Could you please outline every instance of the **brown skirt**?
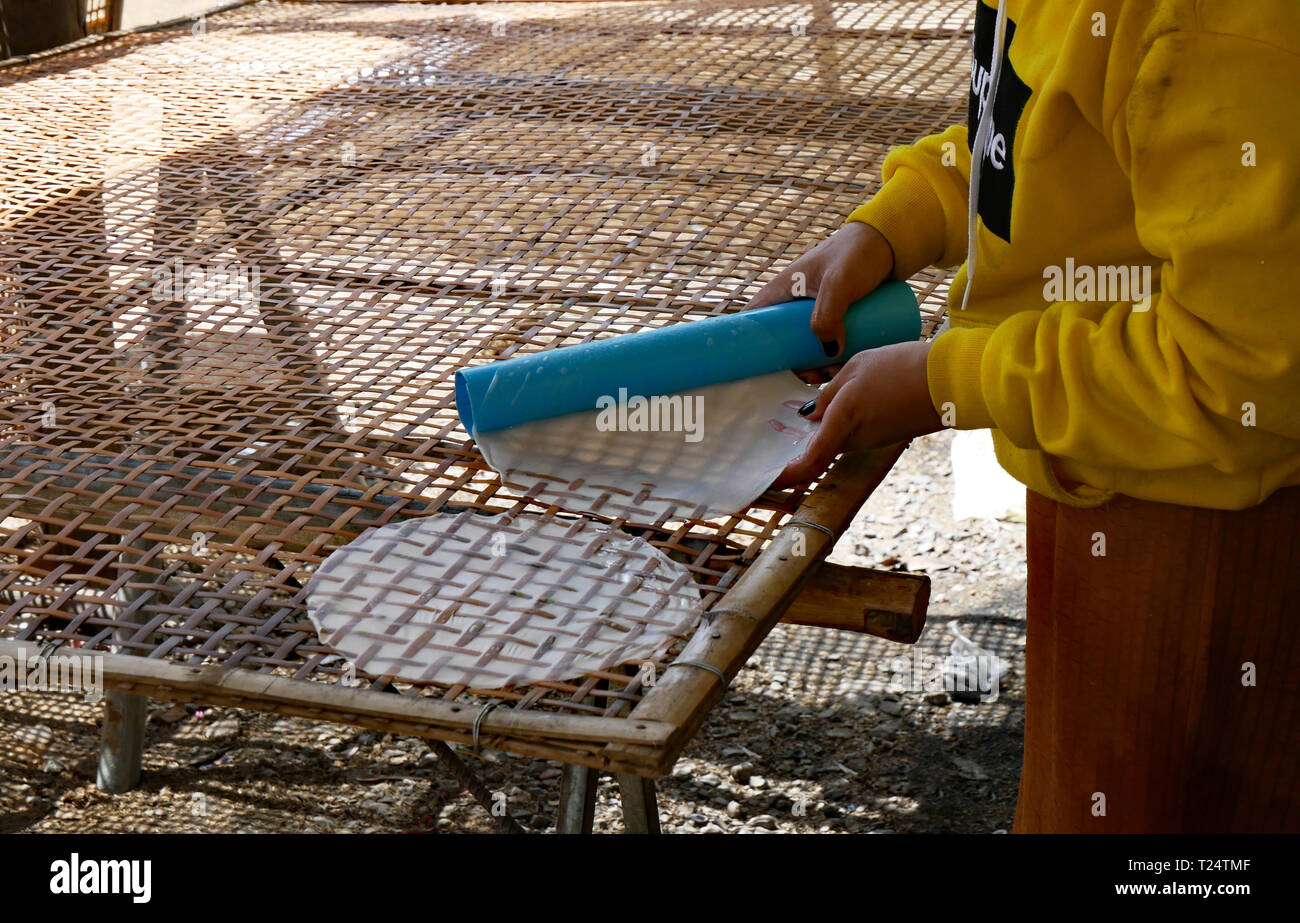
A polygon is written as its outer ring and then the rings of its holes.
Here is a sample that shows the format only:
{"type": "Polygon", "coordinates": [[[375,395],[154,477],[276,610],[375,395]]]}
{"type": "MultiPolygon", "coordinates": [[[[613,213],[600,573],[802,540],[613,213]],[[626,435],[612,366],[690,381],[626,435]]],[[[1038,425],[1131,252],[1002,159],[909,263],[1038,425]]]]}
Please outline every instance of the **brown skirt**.
{"type": "Polygon", "coordinates": [[[1300,832],[1300,488],[1287,488],[1247,511],[1221,511],[1148,502],[1121,496],[1096,509],[1073,509],[1029,490],[1027,506],[1028,583],[1025,753],[1014,829],[1016,833],[1081,832],[1300,832]]]}

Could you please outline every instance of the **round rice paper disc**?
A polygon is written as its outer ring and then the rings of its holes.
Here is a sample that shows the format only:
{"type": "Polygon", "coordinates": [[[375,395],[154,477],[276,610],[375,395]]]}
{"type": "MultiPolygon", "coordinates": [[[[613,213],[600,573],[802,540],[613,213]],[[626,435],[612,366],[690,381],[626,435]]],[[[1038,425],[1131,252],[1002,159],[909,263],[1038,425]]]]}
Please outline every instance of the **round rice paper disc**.
{"type": "Polygon", "coordinates": [[[322,639],[366,675],[486,689],[576,678],[588,672],[654,658],[695,626],[703,609],[699,590],[690,572],[644,540],[590,521],[490,516],[469,512],[415,518],[370,530],[329,556],[307,586],[308,612],[322,639]]]}

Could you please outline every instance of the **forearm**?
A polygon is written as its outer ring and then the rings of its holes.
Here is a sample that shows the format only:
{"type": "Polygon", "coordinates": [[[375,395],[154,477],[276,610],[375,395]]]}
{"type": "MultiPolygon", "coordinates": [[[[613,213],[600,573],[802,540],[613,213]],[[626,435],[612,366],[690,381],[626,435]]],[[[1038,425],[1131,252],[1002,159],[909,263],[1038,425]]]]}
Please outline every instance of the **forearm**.
{"type": "Polygon", "coordinates": [[[894,255],[893,279],[905,279],[929,265],[952,266],[964,259],[966,249],[970,159],[966,144],[966,127],[954,126],[939,134],[924,138],[912,145],[893,150],[882,165],[883,185],[874,197],[854,210],[847,219],[868,224],[880,232],[889,243],[894,255]]]}

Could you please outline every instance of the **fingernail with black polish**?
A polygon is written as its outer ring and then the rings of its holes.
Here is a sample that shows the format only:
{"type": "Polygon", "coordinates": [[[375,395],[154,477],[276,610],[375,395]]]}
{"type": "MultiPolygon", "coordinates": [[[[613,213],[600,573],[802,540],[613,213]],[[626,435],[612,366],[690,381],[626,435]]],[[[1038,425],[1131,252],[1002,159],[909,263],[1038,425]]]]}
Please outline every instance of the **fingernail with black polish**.
{"type": "Polygon", "coordinates": [[[835,357],[839,352],[839,348],[838,343],[834,340],[828,340],[820,342],[825,353],[827,357],[835,357]]]}
{"type": "Polygon", "coordinates": [[[812,399],[799,408],[797,413],[802,416],[807,416],[815,410],[816,404],[816,399],[812,399]]]}

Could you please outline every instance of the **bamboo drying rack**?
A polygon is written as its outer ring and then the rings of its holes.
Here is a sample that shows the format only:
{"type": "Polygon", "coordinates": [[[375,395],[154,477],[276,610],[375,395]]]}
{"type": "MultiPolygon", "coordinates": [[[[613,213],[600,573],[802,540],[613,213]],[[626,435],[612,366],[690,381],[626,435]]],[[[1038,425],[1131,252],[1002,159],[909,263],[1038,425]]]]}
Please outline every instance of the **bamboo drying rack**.
{"type": "MultiPolygon", "coordinates": [[[[567,764],[563,813],[588,824],[594,770],[620,774],[631,829],[654,829],[653,777],[666,773],[736,672],[779,619],[864,629],[906,640],[928,585],[839,568],[834,582],[870,599],[837,607],[824,584],[815,608],[798,595],[855,512],[887,473],[902,447],[843,458],[812,492],[768,493],[740,516],[708,521],[615,522],[688,566],[706,592],[707,620],[657,662],[657,683],[617,670],[506,691],[404,684],[382,676],[347,685],[348,666],[318,640],[305,614],[303,585],[327,554],[371,526],[443,510],[566,512],[502,486],[457,423],[452,380],[456,367],[738,309],[780,264],[827,234],[874,189],[886,150],[961,119],[972,11],[962,2],[641,2],[468,4],[255,2],[167,28],[109,35],[0,69],[0,103],[8,128],[0,185],[0,341],[0,654],[102,656],[109,696],[99,782],[111,791],[136,783],[145,697],[230,705],[510,751],[567,764]]],[[[914,279],[930,333],[941,315],[947,276],[933,271],[914,279]]]]}

